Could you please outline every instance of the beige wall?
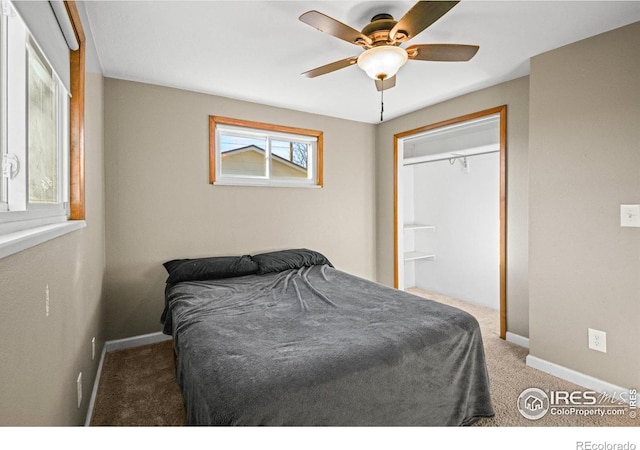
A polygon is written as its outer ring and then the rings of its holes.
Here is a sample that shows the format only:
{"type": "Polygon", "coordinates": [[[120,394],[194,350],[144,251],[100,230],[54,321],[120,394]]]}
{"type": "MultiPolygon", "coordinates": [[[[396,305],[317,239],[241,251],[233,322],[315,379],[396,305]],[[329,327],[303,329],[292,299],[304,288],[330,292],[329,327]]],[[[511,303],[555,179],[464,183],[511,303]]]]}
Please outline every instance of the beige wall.
{"type": "Polygon", "coordinates": [[[632,25],[555,50],[531,59],[530,167],[530,355],[623,387],[640,386],[640,361],[638,357],[640,298],[640,228],[620,228],[620,203],[640,204],[640,62],[637,44],[640,40],[640,22],[632,25]],[[587,349],[587,328],[594,328],[607,332],[607,354],[587,349]]]}
{"type": "Polygon", "coordinates": [[[163,87],[113,79],[105,79],[105,138],[107,265],[108,287],[108,340],[160,331],[160,317],[164,303],[164,282],[167,275],[161,263],[174,258],[245,254],[284,248],[307,247],[322,252],[340,269],[371,279],[375,278],[375,130],[373,125],[353,122],[163,87]],[[208,183],[208,115],[215,115],[324,131],[324,188],[269,188],[213,186],[208,183]]]}
{"type": "Polygon", "coordinates": [[[100,352],[105,340],[159,331],[165,273],[161,263],[171,258],[234,254],[300,246],[314,248],[326,254],[338,268],[391,285],[393,281],[393,134],[503,104],[508,105],[508,331],[530,338],[531,355],[621,386],[640,385],[640,363],[637,354],[640,283],[640,229],[619,227],[619,204],[640,202],[640,126],[640,91],[636,80],[640,69],[634,42],[640,41],[639,23],[533,58],[531,76],[472,93],[375,126],[155,86],[102,78],[101,74],[87,73],[86,128],[86,169],[87,227],[0,260],[0,425],[78,425],[84,422],[100,352]],[[219,187],[208,185],[208,114],[315,129],[325,131],[325,189],[219,187]],[[609,351],[605,354],[586,349],[586,328],[606,330],[609,351]],[[83,405],[76,406],[76,377],[83,372],[83,405]],[[50,316],[45,317],[44,290],[50,285],[50,316]],[[97,357],[91,361],[91,337],[97,337],[97,357]]]}
{"type": "Polygon", "coordinates": [[[103,87],[102,76],[98,74],[86,74],[86,133],[85,137],[86,159],[86,227],[0,260],[0,381],[0,425],[25,425],[38,426],[83,425],[104,339],[105,312],[104,303],[105,263],[102,110],[103,87]],[[76,380],[81,371],[83,376],[83,400],[80,408],[77,407],[76,380]],[[50,315],[45,315],[45,288],[48,283],[50,294],[50,315]],[[91,340],[95,335],[97,342],[96,360],[91,360],[91,340]]]}
{"type": "Polygon", "coordinates": [[[393,245],[393,155],[394,135],[434,123],[502,105],[507,105],[507,176],[508,180],[507,231],[507,331],[525,337],[529,335],[528,273],[528,167],[528,133],[529,77],[525,77],[465,95],[378,125],[376,142],[377,154],[377,236],[376,249],[378,281],[393,287],[394,260],[393,245]]]}

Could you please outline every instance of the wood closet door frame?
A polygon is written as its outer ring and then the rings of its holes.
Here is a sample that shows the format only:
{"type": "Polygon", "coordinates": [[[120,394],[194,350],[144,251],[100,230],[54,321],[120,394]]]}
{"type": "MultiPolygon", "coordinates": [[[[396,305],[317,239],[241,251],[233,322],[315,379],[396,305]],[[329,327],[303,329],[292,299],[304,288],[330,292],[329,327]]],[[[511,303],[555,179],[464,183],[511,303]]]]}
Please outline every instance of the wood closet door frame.
{"type": "Polygon", "coordinates": [[[506,321],[507,299],[506,295],[507,255],[506,249],[507,227],[507,154],[506,133],[507,105],[497,107],[446,120],[403,132],[394,135],[394,287],[399,288],[399,275],[398,260],[399,256],[398,239],[400,231],[398,225],[398,189],[400,160],[398,161],[398,141],[413,135],[490,115],[499,114],[500,120],[500,185],[499,202],[500,218],[499,222],[500,244],[499,253],[500,263],[499,267],[500,303],[500,327],[499,334],[502,339],[506,339],[506,321]]]}

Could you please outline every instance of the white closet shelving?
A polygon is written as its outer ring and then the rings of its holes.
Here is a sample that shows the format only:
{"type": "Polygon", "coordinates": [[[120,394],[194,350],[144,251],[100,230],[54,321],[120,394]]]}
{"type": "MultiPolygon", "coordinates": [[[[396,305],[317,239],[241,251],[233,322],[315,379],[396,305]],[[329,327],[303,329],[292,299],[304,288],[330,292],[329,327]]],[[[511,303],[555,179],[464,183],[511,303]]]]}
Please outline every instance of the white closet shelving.
{"type": "Polygon", "coordinates": [[[499,253],[494,249],[499,248],[500,185],[501,116],[497,113],[428,130],[398,139],[397,146],[397,240],[396,281],[399,289],[418,288],[441,293],[495,308],[495,298],[499,299],[499,253]]]}
{"type": "MultiPolygon", "coordinates": [[[[435,260],[435,255],[431,253],[422,251],[417,251],[408,251],[404,252],[404,261],[427,260],[435,260]]],[[[436,226],[432,225],[411,223],[404,225],[404,232],[413,232],[423,230],[434,230],[436,226]]]]}
{"type": "Polygon", "coordinates": [[[411,251],[413,252],[405,252],[404,256],[404,260],[407,261],[412,261],[424,259],[427,260],[435,260],[435,256],[436,255],[423,252],[415,251],[411,251]]]}
{"type": "Polygon", "coordinates": [[[415,224],[405,224],[404,227],[405,230],[410,230],[429,229],[435,229],[435,225],[415,224]]]}

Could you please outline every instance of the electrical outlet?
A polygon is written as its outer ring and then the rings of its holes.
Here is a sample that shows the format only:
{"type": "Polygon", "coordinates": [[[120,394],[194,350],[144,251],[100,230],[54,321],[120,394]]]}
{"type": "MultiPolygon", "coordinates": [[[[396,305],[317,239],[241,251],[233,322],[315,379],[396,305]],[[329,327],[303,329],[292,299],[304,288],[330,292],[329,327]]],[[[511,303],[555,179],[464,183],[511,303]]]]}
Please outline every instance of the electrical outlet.
{"type": "Polygon", "coordinates": [[[91,341],[92,349],[92,360],[95,360],[95,352],[96,348],[95,347],[95,337],[93,337],[91,341]]]}
{"type": "Polygon", "coordinates": [[[77,379],[77,400],[78,408],[80,408],[82,399],[82,372],[80,372],[77,379]]]}
{"type": "Polygon", "coordinates": [[[621,223],[621,227],[640,227],[640,205],[628,205],[624,204],[620,205],[621,223]]]}
{"type": "Polygon", "coordinates": [[[606,332],[589,328],[588,331],[588,336],[589,348],[595,350],[606,353],[606,332]]]}

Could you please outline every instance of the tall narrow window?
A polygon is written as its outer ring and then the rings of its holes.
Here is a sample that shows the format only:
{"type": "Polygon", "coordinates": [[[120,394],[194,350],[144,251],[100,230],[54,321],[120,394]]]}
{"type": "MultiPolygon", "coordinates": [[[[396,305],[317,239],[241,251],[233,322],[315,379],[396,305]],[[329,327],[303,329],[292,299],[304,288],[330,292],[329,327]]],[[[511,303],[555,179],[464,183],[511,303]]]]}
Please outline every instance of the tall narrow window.
{"type": "Polygon", "coordinates": [[[58,85],[50,68],[43,57],[33,43],[29,40],[28,49],[28,107],[27,111],[28,119],[28,196],[29,204],[54,204],[59,202],[58,188],[60,165],[60,147],[58,128],[59,117],[57,89],[58,85]]]}
{"type": "MultiPolygon", "coordinates": [[[[10,2],[3,1],[0,16],[1,25],[0,60],[0,122],[2,158],[2,168],[0,188],[0,236],[56,223],[66,222],[68,218],[69,148],[69,91],[52,62],[22,17],[10,2]]],[[[41,10],[51,15],[51,9],[48,4],[41,10]]],[[[69,53],[68,47],[63,46],[61,51],[69,53]]]]}
{"type": "Polygon", "coordinates": [[[84,227],[84,65],[85,37],[75,0],[27,1],[0,0],[0,258],[7,256],[84,227]]]}
{"type": "Polygon", "coordinates": [[[8,210],[7,189],[7,184],[10,171],[9,162],[7,155],[7,111],[8,107],[7,102],[7,92],[5,88],[7,77],[7,19],[6,15],[0,13],[0,212],[5,212],[8,210]]]}

